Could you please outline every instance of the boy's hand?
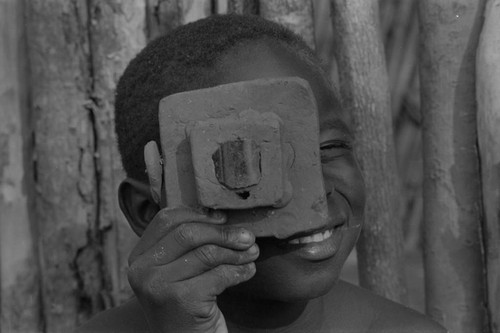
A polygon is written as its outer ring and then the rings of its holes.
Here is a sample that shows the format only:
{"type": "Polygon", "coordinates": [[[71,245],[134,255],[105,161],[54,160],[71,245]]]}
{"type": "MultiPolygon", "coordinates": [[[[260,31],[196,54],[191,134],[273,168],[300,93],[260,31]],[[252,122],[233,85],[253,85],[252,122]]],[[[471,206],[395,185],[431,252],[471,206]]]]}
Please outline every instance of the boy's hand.
{"type": "Polygon", "coordinates": [[[249,279],[255,274],[255,265],[253,261],[258,257],[258,248],[253,235],[247,230],[224,225],[225,217],[221,214],[205,215],[186,208],[162,209],[155,217],[154,217],[131,254],[129,260],[130,269],[128,275],[129,282],[143,309],[151,329],[156,332],[198,331],[203,332],[227,332],[225,320],[216,303],[216,297],[226,289],[249,279]]]}

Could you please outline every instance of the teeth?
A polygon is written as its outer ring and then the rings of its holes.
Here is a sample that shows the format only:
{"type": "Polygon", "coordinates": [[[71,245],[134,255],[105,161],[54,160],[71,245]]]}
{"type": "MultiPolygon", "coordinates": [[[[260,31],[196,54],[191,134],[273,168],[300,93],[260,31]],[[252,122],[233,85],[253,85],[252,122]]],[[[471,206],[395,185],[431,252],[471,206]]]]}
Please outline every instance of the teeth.
{"type": "Polygon", "coordinates": [[[332,230],[325,230],[327,231],[317,233],[312,235],[293,239],[287,242],[290,244],[305,244],[313,242],[320,242],[331,237],[332,233],[333,233],[332,230]]]}

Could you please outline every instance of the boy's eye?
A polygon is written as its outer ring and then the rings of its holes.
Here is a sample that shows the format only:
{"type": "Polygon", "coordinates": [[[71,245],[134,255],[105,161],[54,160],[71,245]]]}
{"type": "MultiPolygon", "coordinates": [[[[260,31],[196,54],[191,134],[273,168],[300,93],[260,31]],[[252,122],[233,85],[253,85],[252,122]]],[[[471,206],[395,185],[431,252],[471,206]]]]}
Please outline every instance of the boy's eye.
{"type": "Polygon", "coordinates": [[[320,149],[321,162],[323,163],[328,162],[336,158],[343,156],[343,155],[352,151],[352,146],[349,142],[342,140],[331,140],[321,144],[320,149]]]}

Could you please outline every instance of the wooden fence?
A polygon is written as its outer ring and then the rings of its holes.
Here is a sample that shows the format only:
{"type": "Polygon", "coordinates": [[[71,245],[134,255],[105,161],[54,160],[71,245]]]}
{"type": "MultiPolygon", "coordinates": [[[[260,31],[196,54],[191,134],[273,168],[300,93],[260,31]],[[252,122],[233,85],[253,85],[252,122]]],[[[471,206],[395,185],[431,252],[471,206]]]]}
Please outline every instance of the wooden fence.
{"type": "Polygon", "coordinates": [[[115,144],[113,121],[114,86],[129,61],[147,42],[177,26],[216,13],[234,12],[259,15],[291,27],[326,60],[334,80],[338,80],[344,105],[352,111],[358,143],[356,149],[367,184],[368,197],[365,228],[358,244],[359,279],[362,286],[402,303],[407,302],[404,249],[418,247],[422,215],[424,229],[426,312],[454,332],[495,332],[500,330],[500,53],[500,0],[315,0],[0,0],[0,296],[1,332],[67,332],[97,312],[120,304],[132,295],[126,279],[127,255],[137,240],[121,215],[116,198],[117,186],[124,176],[115,144]],[[412,157],[423,154],[423,188],[420,176],[422,170],[412,157]]]}

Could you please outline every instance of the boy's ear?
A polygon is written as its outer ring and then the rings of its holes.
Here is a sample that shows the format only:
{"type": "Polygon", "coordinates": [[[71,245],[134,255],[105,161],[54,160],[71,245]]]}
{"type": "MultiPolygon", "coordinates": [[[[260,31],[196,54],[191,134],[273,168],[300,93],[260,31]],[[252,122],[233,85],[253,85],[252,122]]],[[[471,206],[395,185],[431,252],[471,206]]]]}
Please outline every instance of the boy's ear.
{"type": "Polygon", "coordinates": [[[134,232],[140,237],[150,222],[160,209],[160,207],[155,202],[152,197],[149,185],[131,178],[127,178],[121,182],[118,192],[120,208],[127,219],[134,232]]]}

